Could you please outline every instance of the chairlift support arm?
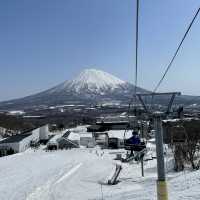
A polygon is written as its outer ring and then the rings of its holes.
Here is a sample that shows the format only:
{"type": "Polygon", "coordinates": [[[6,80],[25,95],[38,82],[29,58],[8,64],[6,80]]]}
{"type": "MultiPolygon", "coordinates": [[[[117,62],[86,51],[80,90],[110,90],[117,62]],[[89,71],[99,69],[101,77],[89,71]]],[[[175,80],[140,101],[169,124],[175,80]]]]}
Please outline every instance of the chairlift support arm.
{"type": "Polygon", "coordinates": [[[168,106],[166,113],[167,114],[169,114],[171,110],[172,105],[176,95],[174,92],[172,95],[169,103],[168,106]]]}
{"type": "Polygon", "coordinates": [[[141,94],[137,94],[137,96],[139,99],[139,100],[141,103],[144,109],[147,113],[149,112],[148,109],[145,104],[141,96],[141,94]]]}
{"type": "Polygon", "coordinates": [[[165,92],[163,93],[137,93],[136,95],[138,98],[144,109],[147,113],[150,113],[149,109],[147,107],[144,102],[142,97],[147,96],[153,96],[151,97],[156,96],[171,95],[171,98],[169,103],[168,106],[166,113],[169,114],[170,111],[174,100],[177,94],[177,96],[179,96],[182,94],[179,92],[165,92]]]}
{"type": "Polygon", "coordinates": [[[138,93],[135,95],[139,96],[137,95],[144,96],[159,96],[166,95],[170,95],[174,94],[179,96],[180,94],[181,96],[181,92],[169,92],[155,93],[151,92],[153,93],[138,93]]]}

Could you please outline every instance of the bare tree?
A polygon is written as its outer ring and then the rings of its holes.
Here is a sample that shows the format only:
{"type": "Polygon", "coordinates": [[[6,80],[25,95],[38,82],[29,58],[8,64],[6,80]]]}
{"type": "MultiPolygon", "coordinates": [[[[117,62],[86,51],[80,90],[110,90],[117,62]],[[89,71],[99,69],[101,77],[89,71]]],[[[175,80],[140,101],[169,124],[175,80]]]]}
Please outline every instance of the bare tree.
{"type": "Polygon", "coordinates": [[[179,171],[183,170],[186,163],[190,163],[192,169],[197,169],[198,165],[195,161],[197,160],[200,147],[199,138],[200,131],[198,127],[195,124],[191,123],[186,123],[182,122],[177,125],[172,127],[172,135],[171,146],[174,154],[175,164],[175,171],[179,171]]]}
{"type": "Polygon", "coordinates": [[[190,135],[186,133],[187,135],[186,144],[184,149],[183,150],[186,157],[186,160],[189,161],[193,169],[197,169],[197,164],[195,164],[195,161],[198,155],[199,149],[199,142],[198,135],[199,133],[194,131],[194,130],[191,129],[192,134],[190,134],[190,135]]]}

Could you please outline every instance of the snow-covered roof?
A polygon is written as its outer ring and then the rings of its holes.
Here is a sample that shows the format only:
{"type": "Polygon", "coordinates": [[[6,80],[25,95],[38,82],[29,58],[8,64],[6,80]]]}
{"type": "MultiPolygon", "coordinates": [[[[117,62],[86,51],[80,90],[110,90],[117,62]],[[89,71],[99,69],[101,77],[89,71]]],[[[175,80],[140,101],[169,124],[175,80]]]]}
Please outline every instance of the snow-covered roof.
{"type": "Polygon", "coordinates": [[[21,115],[26,113],[22,110],[15,110],[7,112],[11,115],[21,115]]]}
{"type": "Polygon", "coordinates": [[[80,137],[88,137],[92,138],[93,137],[92,133],[86,132],[87,133],[82,133],[81,132],[80,137]]]}
{"type": "Polygon", "coordinates": [[[132,135],[132,131],[130,130],[129,130],[125,132],[125,130],[111,130],[107,132],[109,137],[109,138],[114,137],[115,138],[124,139],[124,135],[126,140],[128,137],[129,139],[132,135]]]}
{"type": "Polygon", "coordinates": [[[61,134],[58,134],[54,136],[50,139],[48,143],[56,143],[58,139],[62,137],[64,133],[59,133],[61,134]]]}
{"type": "Polygon", "coordinates": [[[32,134],[17,134],[19,135],[14,135],[5,139],[1,141],[0,140],[0,144],[4,143],[2,144],[9,143],[14,143],[22,141],[23,139],[30,136],[32,134]]]}
{"type": "Polygon", "coordinates": [[[164,123],[170,122],[174,122],[185,121],[198,120],[200,120],[199,118],[184,118],[182,119],[179,118],[175,119],[171,119],[163,120],[164,123]]]}
{"type": "Polygon", "coordinates": [[[70,133],[68,137],[69,140],[80,140],[80,134],[74,132],[70,132],[70,133]]]}
{"type": "Polygon", "coordinates": [[[78,126],[75,128],[70,129],[70,131],[77,133],[83,133],[87,132],[87,126],[78,126]]]}

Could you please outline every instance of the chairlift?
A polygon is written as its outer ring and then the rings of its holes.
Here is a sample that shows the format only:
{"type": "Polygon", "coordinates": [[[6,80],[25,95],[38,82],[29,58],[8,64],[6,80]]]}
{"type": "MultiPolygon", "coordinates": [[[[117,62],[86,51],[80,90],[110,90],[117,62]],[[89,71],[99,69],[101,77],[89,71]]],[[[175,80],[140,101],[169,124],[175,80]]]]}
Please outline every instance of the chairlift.
{"type": "MultiPolygon", "coordinates": [[[[146,148],[146,144],[144,140],[141,140],[140,136],[138,134],[138,130],[136,131],[133,130],[133,136],[128,139],[125,139],[126,137],[126,132],[125,130],[124,136],[124,147],[127,151],[128,150],[132,152],[135,151],[135,152],[139,152],[145,149],[146,148]]],[[[133,127],[136,129],[136,128],[139,129],[139,127],[137,126],[133,127]]]]}
{"type": "Polygon", "coordinates": [[[134,152],[139,152],[145,149],[146,147],[146,146],[145,142],[141,142],[140,144],[131,144],[127,142],[126,141],[125,139],[125,143],[124,147],[125,145],[125,150],[136,151],[134,152]]]}

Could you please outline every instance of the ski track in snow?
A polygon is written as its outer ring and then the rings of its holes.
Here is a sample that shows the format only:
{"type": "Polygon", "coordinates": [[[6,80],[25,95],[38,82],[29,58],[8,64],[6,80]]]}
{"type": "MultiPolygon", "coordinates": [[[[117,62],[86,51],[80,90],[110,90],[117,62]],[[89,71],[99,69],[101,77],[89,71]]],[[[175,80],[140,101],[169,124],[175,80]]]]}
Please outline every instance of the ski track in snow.
{"type": "MultiPolygon", "coordinates": [[[[141,173],[140,164],[133,163],[131,164],[122,164],[122,171],[119,177],[120,182],[116,185],[110,186],[102,184],[107,181],[111,171],[115,168],[116,161],[111,160],[116,156],[113,154],[109,154],[109,150],[103,150],[104,154],[101,155],[102,150],[97,150],[99,154],[95,154],[96,150],[73,149],[75,150],[48,152],[38,151],[19,154],[21,156],[16,155],[0,158],[0,200],[101,200],[103,195],[103,200],[156,200],[156,181],[157,177],[156,172],[156,160],[145,162],[145,177],[141,178],[141,173]]],[[[200,181],[200,171],[194,171],[196,172],[174,173],[167,174],[168,180],[169,199],[178,200],[191,200],[200,199],[200,193],[199,189],[200,181]]]]}
{"type": "Polygon", "coordinates": [[[66,174],[63,174],[63,171],[61,170],[57,178],[56,176],[52,178],[51,178],[45,183],[41,186],[35,189],[35,191],[30,194],[26,199],[27,200],[36,200],[43,198],[41,199],[48,198],[49,200],[48,196],[53,196],[53,193],[51,193],[52,189],[52,187],[56,187],[56,185],[60,183],[66,179],[70,176],[74,174],[82,165],[82,163],[79,163],[79,164],[75,166],[70,169],[69,170],[66,174]],[[61,178],[60,176],[61,174],[61,178]]]}
{"type": "Polygon", "coordinates": [[[82,163],[80,163],[77,165],[68,172],[62,177],[57,181],[56,182],[55,184],[57,184],[61,182],[74,173],[81,167],[82,163]]]}

